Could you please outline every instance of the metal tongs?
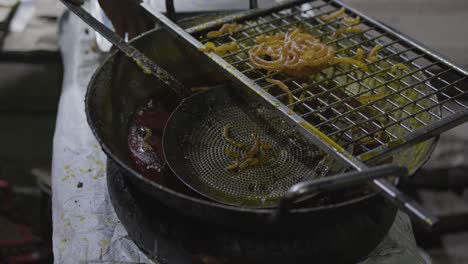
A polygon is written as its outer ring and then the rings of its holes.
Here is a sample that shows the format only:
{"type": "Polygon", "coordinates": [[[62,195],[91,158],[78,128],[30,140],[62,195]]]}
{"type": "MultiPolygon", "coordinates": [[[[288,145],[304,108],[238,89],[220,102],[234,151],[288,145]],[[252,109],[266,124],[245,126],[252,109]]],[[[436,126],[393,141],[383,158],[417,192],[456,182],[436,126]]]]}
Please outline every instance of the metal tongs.
{"type": "MultiPolygon", "coordinates": [[[[372,168],[362,165],[357,171],[334,177],[326,178],[322,180],[298,184],[292,187],[278,209],[278,215],[284,214],[294,201],[308,193],[331,190],[346,187],[353,186],[358,184],[372,181],[373,185],[389,200],[408,213],[424,223],[431,228],[438,220],[415,202],[397,189],[389,182],[380,178],[386,176],[402,176],[407,174],[406,169],[394,165],[390,166],[380,166],[372,168]]],[[[93,17],[78,4],[73,0],[61,0],[62,3],[66,5],[68,9],[74,13],[130,58],[134,60],[143,71],[154,76],[178,95],[183,96],[187,91],[181,83],[165,70],[156,64],[133,46],[127,43],[119,36],[93,17]]],[[[203,44],[192,36],[166,16],[158,12],[154,11],[148,3],[144,2],[139,4],[158,20],[179,37],[188,42],[196,48],[204,48],[203,44]]],[[[209,52],[207,55],[219,64],[220,57],[209,52]]]]}

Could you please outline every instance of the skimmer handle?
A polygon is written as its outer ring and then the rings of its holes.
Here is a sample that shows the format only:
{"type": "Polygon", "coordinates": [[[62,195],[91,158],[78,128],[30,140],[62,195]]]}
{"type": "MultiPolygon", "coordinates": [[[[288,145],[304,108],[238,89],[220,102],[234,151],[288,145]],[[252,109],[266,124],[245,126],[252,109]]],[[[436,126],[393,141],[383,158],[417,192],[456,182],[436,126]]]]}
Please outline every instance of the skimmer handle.
{"type": "Polygon", "coordinates": [[[355,171],[311,181],[299,183],[291,187],[280,202],[277,211],[276,218],[280,218],[286,215],[289,211],[294,203],[294,202],[308,198],[320,192],[340,189],[342,188],[355,186],[379,178],[387,176],[399,177],[408,176],[408,170],[404,167],[396,165],[382,165],[380,166],[373,167],[363,171],[355,171]]]}

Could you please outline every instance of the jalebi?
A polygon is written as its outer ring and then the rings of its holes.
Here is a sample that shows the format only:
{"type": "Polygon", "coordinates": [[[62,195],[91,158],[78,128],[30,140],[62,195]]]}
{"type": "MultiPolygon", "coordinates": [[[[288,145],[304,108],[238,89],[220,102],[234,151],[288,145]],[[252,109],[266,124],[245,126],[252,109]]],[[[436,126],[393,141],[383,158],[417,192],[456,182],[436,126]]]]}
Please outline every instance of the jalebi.
{"type": "Polygon", "coordinates": [[[281,81],[267,78],[266,81],[277,86],[281,89],[287,94],[288,98],[288,104],[292,104],[294,101],[292,93],[288,86],[286,85],[281,81]]]}
{"type": "Polygon", "coordinates": [[[363,29],[362,28],[354,27],[349,27],[345,28],[341,28],[336,30],[333,34],[333,38],[336,38],[340,36],[341,34],[346,33],[362,33],[363,31],[363,29]]]}
{"type": "Polygon", "coordinates": [[[265,42],[270,42],[274,40],[283,40],[284,38],[284,34],[282,33],[277,33],[274,35],[269,36],[265,35],[261,35],[256,38],[256,43],[259,44],[265,42]]]}
{"type": "Polygon", "coordinates": [[[362,60],[364,56],[365,52],[362,48],[358,48],[356,51],[355,58],[358,60],[362,60]]]}
{"type": "Polygon", "coordinates": [[[339,10],[330,14],[320,16],[320,20],[321,19],[326,22],[337,18],[345,13],[346,9],[344,7],[339,10]]]}
{"type": "Polygon", "coordinates": [[[390,70],[391,73],[395,73],[398,70],[400,70],[408,72],[412,71],[405,65],[400,63],[393,65],[390,70]]]}
{"type": "Polygon", "coordinates": [[[332,47],[327,46],[311,35],[306,33],[302,33],[299,29],[294,29],[285,34],[283,39],[277,39],[280,37],[270,38],[263,38],[261,43],[254,46],[249,52],[249,58],[251,63],[255,68],[262,69],[269,71],[275,71],[284,72],[291,75],[298,76],[302,76],[315,73],[328,66],[330,61],[334,58],[335,53],[332,47]]]}
{"type": "Polygon", "coordinates": [[[207,33],[207,38],[215,38],[221,36],[226,33],[231,34],[232,34],[242,29],[242,25],[237,24],[233,23],[234,24],[225,24],[217,31],[212,31],[207,33]]]}
{"type": "Polygon", "coordinates": [[[361,17],[357,16],[354,18],[353,18],[349,16],[345,16],[343,19],[343,22],[348,25],[351,26],[356,25],[360,23],[360,18],[361,17]]]}
{"type": "Polygon", "coordinates": [[[216,53],[217,55],[222,56],[226,55],[228,51],[238,51],[239,49],[239,44],[238,46],[237,42],[233,42],[221,45],[218,48],[214,43],[210,42],[207,42],[204,47],[199,49],[201,51],[208,52],[212,51],[216,53]]]}
{"type": "Polygon", "coordinates": [[[357,97],[357,100],[363,104],[366,104],[370,102],[376,101],[381,99],[387,95],[386,93],[379,93],[375,94],[369,95],[364,95],[357,97]]]}
{"type": "Polygon", "coordinates": [[[377,58],[378,52],[382,47],[380,44],[378,44],[369,52],[368,59],[372,62],[374,62],[378,60],[378,56],[377,58]]]}
{"type": "Polygon", "coordinates": [[[340,58],[335,58],[333,59],[333,63],[343,63],[352,64],[358,67],[362,70],[367,72],[369,69],[366,63],[363,62],[359,60],[347,57],[344,57],[340,58]]]}

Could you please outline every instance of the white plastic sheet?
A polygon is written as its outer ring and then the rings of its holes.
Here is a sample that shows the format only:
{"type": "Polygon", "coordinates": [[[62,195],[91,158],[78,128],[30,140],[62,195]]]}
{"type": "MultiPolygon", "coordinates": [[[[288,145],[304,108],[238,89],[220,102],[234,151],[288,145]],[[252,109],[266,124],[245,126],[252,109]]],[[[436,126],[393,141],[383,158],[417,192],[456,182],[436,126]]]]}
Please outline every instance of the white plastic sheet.
{"type": "Polygon", "coordinates": [[[146,257],[127,236],[127,232],[118,220],[110,202],[105,177],[105,155],[100,149],[87,124],[84,109],[84,96],[89,79],[99,63],[99,54],[92,51],[94,40],[93,34],[85,35],[85,25],[74,15],[66,15],[62,22],[60,44],[64,61],[65,74],[59,107],[54,138],[52,174],[53,236],[53,246],[55,263],[99,263],[103,261],[118,262],[152,263],[146,257]]]}

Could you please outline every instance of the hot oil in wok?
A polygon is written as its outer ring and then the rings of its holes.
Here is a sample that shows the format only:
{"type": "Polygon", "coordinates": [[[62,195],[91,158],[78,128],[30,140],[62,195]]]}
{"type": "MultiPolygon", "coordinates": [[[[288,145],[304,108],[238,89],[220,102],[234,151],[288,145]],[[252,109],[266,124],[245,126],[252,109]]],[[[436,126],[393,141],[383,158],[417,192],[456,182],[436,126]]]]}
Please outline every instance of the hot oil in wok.
{"type": "Polygon", "coordinates": [[[159,103],[153,100],[149,100],[134,116],[129,131],[128,143],[132,156],[132,160],[139,171],[149,178],[156,181],[165,173],[164,163],[164,159],[162,151],[162,143],[161,139],[165,123],[169,117],[170,113],[159,103]]]}
{"type": "Polygon", "coordinates": [[[162,104],[155,100],[151,99],[135,113],[129,128],[128,143],[131,159],[136,169],[147,178],[159,183],[166,183],[166,179],[172,178],[171,172],[165,165],[165,163],[162,148],[162,135],[166,121],[169,117],[170,113],[162,104]]]}
{"type": "MultiPolygon", "coordinates": [[[[179,181],[167,165],[163,155],[162,138],[165,125],[170,115],[177,105],[176,99],[168,97],[162,98],[151,98],[137,110],[130,121],[127,140],[130,153],[130,157],[134,167],[137,171],[145,177],[153,181],[175,190],[199,197],[199,195],[195,193],[179,181]]],[[[198,78],[188,81],[183,84],[187,87],[206,87],[218,85],[220,80],[210,83],[205,82],[206,78],[198,78]]]]}

